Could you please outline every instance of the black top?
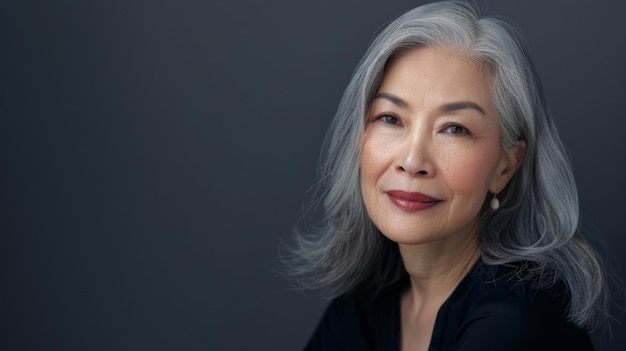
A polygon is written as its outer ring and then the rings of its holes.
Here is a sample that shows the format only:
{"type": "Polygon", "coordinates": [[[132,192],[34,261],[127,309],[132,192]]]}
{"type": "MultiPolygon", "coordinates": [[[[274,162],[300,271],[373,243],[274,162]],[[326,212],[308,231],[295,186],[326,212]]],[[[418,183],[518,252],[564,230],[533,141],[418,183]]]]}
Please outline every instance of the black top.
{"type": "MultiPolygon", "coordinates": [[[[588,333],[565,320],[566,295],[561,292],[565,289],[538,290],[522,284],[515,277],[516,268],[486,265],[479,259],[438,311],[430,344],[429,351],[472,350],[488,351],[543,350],[594,350],[588,333]]],[[[315,332],[305,350],[398,350],[400,334],[400,294],[409,287],[408,278],[377,294],[367,289],[358,289],[334,299],[327,309],[315,332]]]]}

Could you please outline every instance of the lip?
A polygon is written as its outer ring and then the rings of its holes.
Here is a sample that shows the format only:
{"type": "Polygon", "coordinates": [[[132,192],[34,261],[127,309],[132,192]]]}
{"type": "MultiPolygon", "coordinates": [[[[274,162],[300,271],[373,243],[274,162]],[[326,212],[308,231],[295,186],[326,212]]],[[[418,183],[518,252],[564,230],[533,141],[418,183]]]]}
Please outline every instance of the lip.
{"type": "Polygon", "coordinates": [[[389,198],[396,206],[402,210],[407,211],[418,211],[426,209],[431,207],[435,205],[441,201],[440,199],[437,199],[422,193],[416,192],[408,192],[400,190],[391,190],[386,192],[389,198]]]}

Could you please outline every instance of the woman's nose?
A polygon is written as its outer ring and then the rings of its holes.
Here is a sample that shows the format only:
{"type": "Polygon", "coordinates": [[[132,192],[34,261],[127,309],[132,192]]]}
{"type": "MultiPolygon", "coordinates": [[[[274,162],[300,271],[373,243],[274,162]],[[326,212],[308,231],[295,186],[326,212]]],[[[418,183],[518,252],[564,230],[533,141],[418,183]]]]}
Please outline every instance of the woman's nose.
{"type": "Polygon", "coordinates": [[[413,135],[408,137],[402,143],[395,161],[395,167],[397,171],[406,173],[412,176],[427,177],[431,177],[435,174],[435,169],[432,158],[431,151],[431,144],[426,136],[422,135],[413,135]]]}

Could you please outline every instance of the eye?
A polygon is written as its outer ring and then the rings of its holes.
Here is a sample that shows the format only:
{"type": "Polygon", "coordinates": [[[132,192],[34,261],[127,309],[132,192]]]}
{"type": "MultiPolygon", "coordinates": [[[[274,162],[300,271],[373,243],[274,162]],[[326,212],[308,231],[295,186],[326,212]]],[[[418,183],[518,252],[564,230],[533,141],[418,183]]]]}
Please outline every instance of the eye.
{"type": "Polygon", "coordinates": [[[392,115],[386,114],[384,114],[379,116],[374,120],[379,121],[380,121],[386,124],[398,125],[399,123],[399,119],[396,117],[392,115]]]}
{"type": "Polygon", "coordinates": [[[449,124],[444,127],[442,131],[449,134],[462,136],[465,135],[471,135],[470,131],[466,128],[460,125],[456,124],[449,124]]]}

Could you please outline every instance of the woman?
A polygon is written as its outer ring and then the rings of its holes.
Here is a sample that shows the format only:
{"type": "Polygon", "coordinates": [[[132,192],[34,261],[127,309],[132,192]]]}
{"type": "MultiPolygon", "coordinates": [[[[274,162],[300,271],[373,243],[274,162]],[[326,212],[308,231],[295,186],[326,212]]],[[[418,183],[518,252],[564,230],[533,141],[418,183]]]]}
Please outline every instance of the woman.
{"type": "Polygon", "coordinates": [[[306,349],[318,350],[592,350],[590,333],[601,328],[605,322],[606,289],[598,258],[579,233],[577,195],[571,168],[548,111],[533,66],[513,30],[497,19],[479,18],[475,9],[465,3],[443,2],[417,7],[395,20],[373,41],[347,88],[328,135],[322,158],[321,178],[327,187],[324,195],[325,227],[312,235],[299,235],[295,264],[305,286],[328,288],[336,295],[306,349]]]}

